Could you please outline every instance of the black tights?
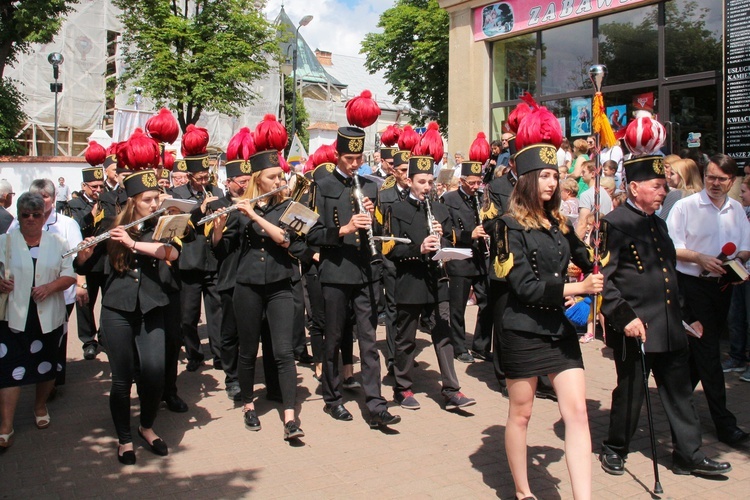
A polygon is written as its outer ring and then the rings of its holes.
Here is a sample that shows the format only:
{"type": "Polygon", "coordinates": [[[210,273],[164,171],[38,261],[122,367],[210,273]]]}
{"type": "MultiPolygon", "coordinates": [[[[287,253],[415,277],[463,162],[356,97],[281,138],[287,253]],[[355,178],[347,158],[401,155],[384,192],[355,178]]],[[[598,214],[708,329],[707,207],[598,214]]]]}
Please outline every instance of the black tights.
{"type": "Polygon", "coordinates": [[[130,424],[130,396],[133,380],[135,380],[141,405],[140,424],[142,428],[152,428],[156,417],[164,386],[165,364],[165,340],[163,312],[162,308],[156,308],[143,315],[140,311],[126,312],[102,307],[100,322],[101,330],[110,364],[112,383],[110,394],[110,409],[120,444],[132,443],[130,424]]]}

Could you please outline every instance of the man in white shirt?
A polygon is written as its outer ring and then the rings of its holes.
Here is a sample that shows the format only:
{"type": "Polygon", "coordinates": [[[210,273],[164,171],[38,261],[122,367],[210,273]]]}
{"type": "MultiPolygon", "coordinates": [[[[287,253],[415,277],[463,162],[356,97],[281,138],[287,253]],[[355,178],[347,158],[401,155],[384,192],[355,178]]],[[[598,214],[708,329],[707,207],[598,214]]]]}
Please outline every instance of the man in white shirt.
{"type": "Polygon", "coordinates": [[[728,243],[733,243],[738,251],[725,257],[739,259],[744,262],[750,257],[750,224],[740,203],[727,196],[735,177],[736,163],[730,156],[718,154],[711,158],[704,175],[705,187],[702,191],[678,201],[671,210],[667,220],[668,228],[676,249],[678,279],[683,308],[684,321],[689,324],[699,321],[698,333],[701,337],[689,336],[691,375],[694,388],[700,380],[714,422],[719,440],[730,445],[735,445],[747,440],[750,435],[738,428],[736,417],[727,409],[725,384],[720,359],[720,333],[725,329],[731,295],[731,286],[721,277],[727,272],[721,267],[724,246],[728,243]]]}
{"type": "Polygon", "coordinates": [[[56,190],[55,198],[56,206],[56,211],[61,214],[65,209],[70,198],[70,191],[69,187],[65,185],[65,180],[62,176],[58,180],[59,184],[56,190]]]}

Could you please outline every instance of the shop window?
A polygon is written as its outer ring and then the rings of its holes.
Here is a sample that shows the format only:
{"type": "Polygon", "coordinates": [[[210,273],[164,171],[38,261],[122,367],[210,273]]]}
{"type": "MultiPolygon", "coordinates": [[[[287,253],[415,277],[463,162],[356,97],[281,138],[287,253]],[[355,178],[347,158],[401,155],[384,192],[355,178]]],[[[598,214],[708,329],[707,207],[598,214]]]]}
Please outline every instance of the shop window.
{"type": "Polygon", "coordinates": [[[665,26],[665,67],[667,76],[682,75],[706,71],[721,70],[722,66],[722,0],[675,0],[664,4],[666,21],[665,26]]]}
{"type": "Polygon", "coordinates": [[[515,100],[525,91],[535,93],[537,89],[536,74],[536,34],[529,34],[493,43],[493,65],[492,94],[493,102],[515,100]]]}
{"type": "Polygon", "coordinates": [[[593,63],[592,45],[593,27],[592,21],[590,20],[543,31],[541,35],[542,47],[542,94],[547,95],[586,89],[591,87],[588,70],[593,63]]]}
{"type": "Polygon", "coordinates": [[[499,139],[505,131],[504,126],[509,114],[515,106],[511,107],[499,107],[491,108],[491,117],[492,121],[490,138],[489,136],[488,141],[499,139]]]}
{"type": "Polygon", "coordinates": [[[599,19],[599,61],[608,67],[608,75],[605,85],[612,85],[635,82],[643,80],[656,79],[658,75],[658,32],[657,28],[658,6],[653,5],[647,7],[626,11],[603,17],[599,19]]]}
{"type": "Polygon", "coordinates": [[[560,122],[563,131],[563,135],[569,137],[571,136],[571,127],[572,123],[571,116],[571,108],[570,99],[559,99],[557,100],[552,100],[544,101],[540,103],[556,116],[560,122]]]}

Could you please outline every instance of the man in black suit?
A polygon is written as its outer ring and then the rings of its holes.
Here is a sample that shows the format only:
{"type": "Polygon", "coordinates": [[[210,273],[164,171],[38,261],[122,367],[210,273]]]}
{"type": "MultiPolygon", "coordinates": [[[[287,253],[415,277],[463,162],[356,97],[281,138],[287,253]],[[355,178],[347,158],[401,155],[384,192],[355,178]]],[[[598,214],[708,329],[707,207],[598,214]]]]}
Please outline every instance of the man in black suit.
{"type": "Polygon", "coordinates": [[[604,239],[609,258],[603,269],[605,280],[602,310],[607,322],[606,344],[612,348],[617,374],[617,385],[613,392],[608,438],[604,441],[600,457],[602,467],[608,474],[619,475],[624,474],[624,464],[632,437],[637,429],[645,391],[638,338],[644,343],[646,370],[652,370],[672,432],[673,442],[673,472],[681,474],[717,475],[731,471],[731,465],[710,460],[701,450],[701,431],[699,419],[693,403],[688,360],[688,341],[683,323],[678,294],[675,247],[668,233],[666,223],[655,214],[666,195],[666,183],[661,156],[646,156],[624,162],[628,186],[628,201],[604,217],[604,239]]]}
{"type": "Polygon", "coordinates": [[[441,200],[448,209],[451,217],[455,247],[472,249],[472,258],[462,260],[452,260],[447,263],[447,269],[450,280],[450,321],[451,339],[457,360],[466,363],[472,363],[475,357],[467,351],[465,319],[466,306],[472,287],[479,307],[472,346],[472,350],[479,359],[490,360],[492,325],[492,314],[488,302],[487,255],[488,246],[484,229],[479,221],[479,210],[481,206],[478,193],[482,183],[482,163],[466,161],[459,166],[461,173],[459,189],[445,193],[441,200]]]}
{"type": "Polygon", "coordinates": [[[12,186],[5,178],[0,181],[0,234],[6,233],[14,218],[6,209],[11,206],[14,194],[12,186]]]}
{"type": "MultiPolygon", "coordinates": [[[[203,363],[205,357],[201,350],[201,344],[197,328],[200,320],[201,304],[201,296],[204,300],[210,351],[212,355],[214,368],[221,369],[221,301],[216,288],[218,276],[218,263],[210,248],[210,227],[196,227],[195,239],[184,244],[178,261],[182,285],[181,294],[182,310],[181,325],[182,335],[188,359],[187,371],[196,371],[203,363]]],[[[189,181],[186,185],[173,188],[173,198],[195,200],[198,204],[192,211],[191,222],[195,225],[207,212],[208,204],[217,200],[224,195],[220,188],[209,183],[209,158],[207,153],[183,158],[175,162],[174,170],[188,173],[189,181]]]]}
{"type": "Polygon", "coordinates": [[[382,397],[379,355],[376,346],[377,308],[381,273],[380,254],[372,255],[371,245],[375,242],[368,241],[368,233],[373,227],[372,215],[378,195],[376,182],[360,177],[354,178],[363,160],[365,131],[352,127],[341,127],[337,133],[337,165],[332,174],[321,179],[314,187],[312,208],[321,216],[308,234],[308,244],[320,247],[319,275],[325,302],[325,361],[323,367],[323,393],[325,404],[324,410],[337,420],[351,421],[352,416],[345,408],[340,390],[341,380],[339,374],[338,353],[349,313],[353,310],[356,319],[364,390],[372,428],[399,423],[400,418],[387,412],[386,400],[382,397]],[[357,182],[361,187],[361,199],[355,199],[357,182]],[[364,210],[360,211],[360,202],[364,210]]]}

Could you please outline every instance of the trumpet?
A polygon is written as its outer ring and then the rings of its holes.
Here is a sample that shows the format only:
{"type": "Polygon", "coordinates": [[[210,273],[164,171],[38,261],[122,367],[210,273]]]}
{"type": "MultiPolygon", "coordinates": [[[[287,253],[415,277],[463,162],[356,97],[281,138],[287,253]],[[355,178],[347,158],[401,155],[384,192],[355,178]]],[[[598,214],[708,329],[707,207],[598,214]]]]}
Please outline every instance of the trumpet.
{"type": "MultiPolygon", "coordinates": [[[[85,249],[96,245],[111,238],[111,231],[107,231],[87,242],[83,242],[66,252],[62,254],[62,258],[64,258],[85,249]]],[[[161,208],[150,214],[132,222],[122,226],[121,227],[126,230],[132,227],[139,225],[148,220],[161,215],[168,209],[164,208],[161,208]]]]}
{"type": "MultiPolygon", "coordinates": [[[[358,177],[359,176],[355,173],[352,177],[354,185],[354,189],[352,194],[358,210],[360,214],[365,214],[370,215],[364,205],[364,197],[358,177]]],[[[381,261],[375,242],[372,226],[367,229],[367,237],[371,255],[372,257],[372,263],[376,263],[381,261]]]]}
{"type": "MultiPolygon", "coordinates": [[[[437,251],[441,250],[440,236],[437,232],[434,227],[434,223],[436,220],[433,215],[430,198],[426,195],[424,199],[427,218],[428,230],[430,236],[438,236],[438,246],[437,251]]],[[[438,261],[438,266],[441,272],[441,275],[438,281],[447,281],[449,278],[447,274],[443,260],[438,261]]]]}
{"type": "MultiPolygon", "coordinates": [[[[237,204],[224,208],[216,211],[209,215],[207,215],[198,221],[197,225],[202,225],[213,220],[218,218],[224,215],[235,211],[239,208],[237,204]]],[[[287,189],[287,185],[283,185],[271,191],[253,198],[247,201],[251,204],[263,199],[271,196],[277,193],[287,189]]]]}

